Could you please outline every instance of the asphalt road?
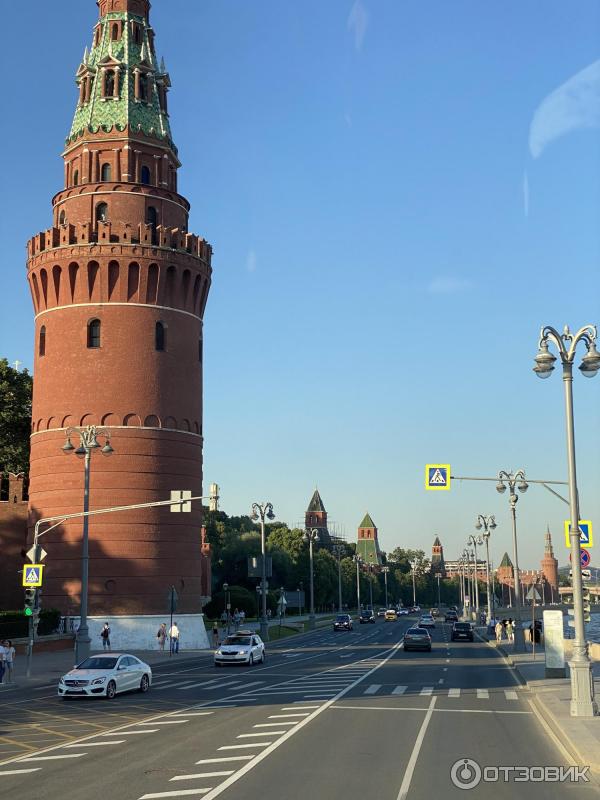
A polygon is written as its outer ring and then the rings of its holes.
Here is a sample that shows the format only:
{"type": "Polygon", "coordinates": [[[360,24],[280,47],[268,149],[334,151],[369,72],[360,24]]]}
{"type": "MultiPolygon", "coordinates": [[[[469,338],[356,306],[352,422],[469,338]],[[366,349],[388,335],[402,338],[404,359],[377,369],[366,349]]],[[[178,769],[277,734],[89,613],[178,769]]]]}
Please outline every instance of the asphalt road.
{"type": "MultiPolygon", "coordinates": [[[[582,783],[515,782],[515,772],[503,771],[509,780],[483,781],[468,791],[452,784],[451,769],[471,758],[493,779],[499,766],[569,767],[569,762],[534,711],[527,694],[495,651],[484,643],[449,643],[449,626],[437,623],[433,653],[405,653],[401,645],[402,633],[414,620],[402,619],[335,633],[328,628],[268,646],[266,665],[214,669],[210,655],[179,658],[154,670],[154,686],[148,694],[119,695],[115,700],[88,699],[65,702],[42,689],[3,703],[0,735],[0,781],[2,792],[13,800],[34,796],[40,800],[147,800],[175,797],[286,800],[402,800],[406,798],[454,797],[533,798],[552,797],[588,800],[599,796],[598,786],[582,783]]],[[[458,782],[477,777],[477,766],[468,765],[456,777],[458,782]]]]}

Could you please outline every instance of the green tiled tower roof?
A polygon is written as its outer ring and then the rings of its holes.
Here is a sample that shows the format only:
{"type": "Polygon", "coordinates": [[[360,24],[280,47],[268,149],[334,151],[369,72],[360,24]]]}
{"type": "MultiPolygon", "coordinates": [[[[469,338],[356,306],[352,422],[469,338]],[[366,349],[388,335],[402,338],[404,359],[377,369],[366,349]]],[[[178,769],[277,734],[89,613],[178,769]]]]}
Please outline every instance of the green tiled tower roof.
{"type": "Polygon", "coordinates": [[[307,512],[315,512],[326,513],[323,502],[319,493],[316,488],[308,507],[307,512]]]}
{"type": "Polygon", "coordinates": [[[500,567],[511,567],[511,569],[513,565],[511,560],[506,551],[500,563],[500,567]]]}
{"type": "Polygon", "coordinates": [[[366,514],[359,526],[359,528],[374,528],[376,527],[372,519],[369,514],[370,513],[366,513],[366,514]]]}
{"type": "Polygon", "coordinates": [[[67,146],[87,132],[95,133],[101,130],[108,132],[114,128],[119,131],[124,131],[128,128],[132,133],[139,132],[167,141],[174,149],[167,111],[162,111],[155,81],[161,82],[165,87],[170,87],[170,80],[163,61],[159,64],[153,47],[153,33],[144,17],[129,13],[111,12],[101,18],[99,35],[95,36],[91,52],[86,48],[83,59],[76,76],[78,84],[84,76],[92,76],[92,88],[89,102],[78,105],[67,142],[67,146]],[[102,98],[102,66],[112,68],[119,67],[119,98],[102,98]],[[146,103],[135,99],[135,67],[154,77],[151,96],[146,103]],[[111,39],[112,24],[122,20],[122,35],[116,42],[111,39]],[[132,34],[131,21],[138,23],[142,32],[140,44],[136,43],[132,34]]]}

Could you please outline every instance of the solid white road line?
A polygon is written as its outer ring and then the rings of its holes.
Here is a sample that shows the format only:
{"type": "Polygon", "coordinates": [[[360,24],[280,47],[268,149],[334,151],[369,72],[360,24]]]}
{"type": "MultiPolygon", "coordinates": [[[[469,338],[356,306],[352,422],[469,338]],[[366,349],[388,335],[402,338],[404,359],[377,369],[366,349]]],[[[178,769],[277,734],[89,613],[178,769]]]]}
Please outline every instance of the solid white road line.
{"type": "Polygon", "coordinates": [[[30,773],[41,770],[40,766],[35,768],[25,769],[18,769],[12,770],[0,771],[0,777],[28,773],[30,773]]]}
{"type": "Polygon", "coordinates": [[[135,724],[137,725],[161,725],[182,724],[189,721],[187,719],[168,719],[164,720],[158,720],[160,721],[155,720],[150,722],[141,722],[135,724]]]}
{"type": "Polygon", "coordinates": [[[224,746],[218,748],[218,751],[224,751],[240,749],[259,747],[264,747],[273,743],[270,740],[265,742],[247,743],[243,744],[224,746]]]}
{"type": "Polygon", "coordinates": [[[397,685],[392,691],[392,695],[401,695],[405,693],[408,687],[407,686],[397,685]]]}
{"type": "Polygon", "coordinates": [[[430,686],[425,686],[420,690],[420,695],[432,695],[434,687],[430,686]]]}
{"type": "Polygon", "coordinates": [[[255,733],[249,733],[237,735],[235,739],[242,739],[259,737],[263,737],[266,735],[280,735],[288,732],[284,729],[285,730],[270,730],[265,733],[264,731],[255,733]]]}
{"type": "Polygon", "coordinates": [[[476,690],[477,698],[480,699],[489,699],[489,691],[486,689],[478,689],[476,690]]]}
{"type": "Polygon", "coordinates": [[[174,712],[173,716],[180,715],[185,715],[186,718],[196,716],[204,716],[214,714],[214,711],[201,711],[195,712],[177,711],[179,712],[174,712]]]}
{"type": "Polygon", "coordinates": [[[269,715],[267,719],[285,719],[297,717],[298,718],[307,717],[310,715],[307,713],[286,713],[288,714],[269,715]]]}
{"type": "Polygon", "coordinates": [[[175,781],[200,779],[216,777],[225,777],[233,774],[234,770],[226,770],[224,771],[219,771],[200,773],[179,775],[174,777],[170,779],[170,782],[175,781]]]}
{"type": "Polygon", "coordinates": [[[75,744],[64,745],[62,746],[68,749],[71,748],[71,749],[85,747],[91,747],[112,745],[121,744],[125,742],[125,740],[121,740],[115,739],[115,740],[96,742],[83,742],[75,744]]]}
{"type": "Polygon", "coordinates": [[[123,730],[116,732],[110,732],[98,734],[96,735],[100,736],[113,736],[134,735],[138,735],[150,733],[158,732],[158,728],[154,729],[128,730],[123,730]]]}
{"type": "Polygon", "coordinates": [[[208,788],[194,789],[165,792],[145,794],[138,800],[157,800],[160,798],[179,797],[184,796],[200,795],[208,793],[212,787],[208,788]]]}
{"type": "Polygon", "coordinates": [[[424,740],[425,734],[429,725],[437,698],[435,696],[431,698],[429,706],[413,748],[404,776],[399,792],[397,800],[406,800],[408,795],[412,778],[418,757],[424,740]]]}
{"type": "Polygon", "coordinates": [[[505,696],[507,700],[518,700],[518,696],[516,691],[511,690],[505,690],[505,696]]]}
{"type": "Polygon", "coordinates": [[[456,698],[460,697],[461,692],[460,688],[450,688],[448,692],[448,697],[452,697],[456,698]]]}
{"type": "Polygon", "coordinates": [[[276,727],[284,725],[288,726],[298,724],[294,721],[288,721],[290,722],[283,721],[273,723],[262,723],[253,725],[253,728],[265,728],[276,727]]]}
{"type": "MultiPolygon", "coordinates": [[[[293,706],[284,707],[280,710],[285,711],[308,710],[312,710],[316,709],[320,707],[320,705],[291,705],[293,706]]],[[[303,700],[292,701],[299,704],[306,702],[303,700]]]]}
{"type": "Polygon", "coordinates": [[[379,684],[372,684],[362,693],[366,695],[371,695],[376,693],[381,687],[381,685],[379,684]]]}
{"type": "Polygon", "coordinates": [[[239,756],[216,757],[217,758],[202,759],[196,762],[197,765],[204,764],[209,764],[244,761],[252,760],[255,757],[252,755],[237,755],[239,756]]]}
{"type": "Polygon", "coordinates": [[[18,763],[26,763],[38,761],[44,761],[64,759],[71,758],[83,757],[87,753],[74,753],[72,754],[66,754],[47,756],[34,756],[20,759],[18,763]]]}

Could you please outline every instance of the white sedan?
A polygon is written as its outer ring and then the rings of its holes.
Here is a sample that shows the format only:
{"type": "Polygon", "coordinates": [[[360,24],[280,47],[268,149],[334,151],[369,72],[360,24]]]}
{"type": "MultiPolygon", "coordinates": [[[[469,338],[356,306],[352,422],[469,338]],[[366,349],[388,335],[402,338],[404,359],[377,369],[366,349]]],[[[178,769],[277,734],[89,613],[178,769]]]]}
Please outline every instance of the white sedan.
{"type": "Polygon", "coordinates": [[[150,666],[131,654],[110,653],[90,656],[61,678],[58,687],[58,695],[63,698],[72,697],[81,697],[102,696],[112,700],[117,693],[128,691],[137,690],[143,693],[147,692],[152,682],[152,671],[150,666]]]}
{"type": "Polygon", "coordinates": [[[251,666],[256,663],[263,663],[265,659],[265,647],[261,638],[255,633],[251,631],[239,631],[235,634],[228,636],[215,652],[214,657],[215,666],[221,666],[227,663],[241,663],[251,666]]]}
{"type": "Polygon", "coordinates": [[[423,628],[434,628],[436,627],[434,618],[430,614],[422,615],[418,624],[418,627],[423,628]]]}

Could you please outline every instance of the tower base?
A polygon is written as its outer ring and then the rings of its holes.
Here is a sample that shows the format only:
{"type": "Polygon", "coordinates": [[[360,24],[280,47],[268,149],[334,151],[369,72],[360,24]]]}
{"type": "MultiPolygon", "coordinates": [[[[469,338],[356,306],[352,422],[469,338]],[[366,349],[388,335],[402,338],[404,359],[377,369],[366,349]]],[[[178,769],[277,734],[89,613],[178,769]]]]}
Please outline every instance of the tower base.
{"type": "MultiPolygon", "coordinates": [[[[99,633],[107,621],[111,630],[110,641],[113,652],[132,651],[159,651],[157,633],[162,622],[166,624],[167,632],[170,626],[170,614],[160,615],[129,615],[88,617],[88,624],[92,654],[103,650],[103,643],[99,633]]],[[[205,627],[203,614],[182,614],[174,613],[172,622],[176,622],[180,632],[180,652],[211,648],[205,627]]],[[[79,618],[73,617],[73,629],[77,630],[79,618]]],[[[168,653],[169,645],[168,639],[164,648],[168,653]]]]}

